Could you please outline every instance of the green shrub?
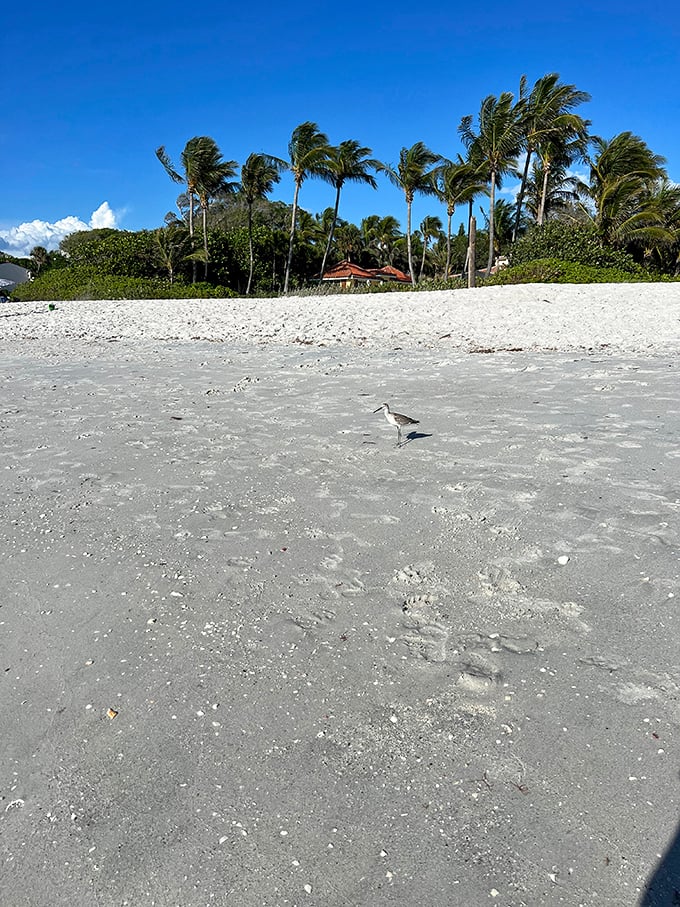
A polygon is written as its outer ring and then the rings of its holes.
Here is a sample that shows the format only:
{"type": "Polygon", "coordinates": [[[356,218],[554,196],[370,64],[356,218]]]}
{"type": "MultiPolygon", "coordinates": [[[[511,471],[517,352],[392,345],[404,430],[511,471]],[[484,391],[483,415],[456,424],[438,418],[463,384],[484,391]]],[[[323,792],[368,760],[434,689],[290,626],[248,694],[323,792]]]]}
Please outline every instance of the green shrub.
{"type": "Polygon", "coordinates": [[[333,282],[329,281],[298,289],[294,289],[290,295],[305,297],[314,296],[326,296],[342,294],[356,294],[395,292],[414,290],[411,285],[394,281],[374,282],[358,284],[348,288],[344,288],[333,282]]]}
{"type": "Polygon", "coordinates": [[[446,279],[442,277],[425,278],[416,285],[415,290],[431,291],[461,289],[467,287],[467,278],[456,277],[446,279]]]}
{"type": "Polygon", "coordinates": [[[106,228],[72,233],[61,241],[60,248],[68,257],[71,267],[92,269],[100,273],[106,273],[135,278],[154,278],[163,276],[163,270],[159,263],[154,231],[144,230],[135,232],[106,228]]]}
{"type": "Polygon", "coordinates": [[[13,298],[19,301],[55,301],[80,300],[193,298],[227,298],[237,295],[229,288],[202,283],[187,285],[178,282],[171,284],[161,279],[139,278],[97,273],[93,269],[76,267],[52,270],[30,282],[19,285],[13,292],[13,298]]]}
{"type": "Polygon", "coordinates": [[[569,224],[555,221],[532,227],[513,246],[511,254],[511,265],[519,265],[541,259],[549,259],[575,262],[600,268],[609,267],[635,274],[643,271],[629,254],[603,246],[595,227],[589,224],[569,224]]]}
{"type": "Polygon", "coordinates": [[[480,280],[478,284],[488,286],[533,283],[561,283],[580,284],[636,282],[651,282],[659,279],[656,275],[652,275],[640,268],[634,273],[618,268],[610,267],[600,267],[550,258],[543,258],[512,266],[487,279],[480,280]]]}

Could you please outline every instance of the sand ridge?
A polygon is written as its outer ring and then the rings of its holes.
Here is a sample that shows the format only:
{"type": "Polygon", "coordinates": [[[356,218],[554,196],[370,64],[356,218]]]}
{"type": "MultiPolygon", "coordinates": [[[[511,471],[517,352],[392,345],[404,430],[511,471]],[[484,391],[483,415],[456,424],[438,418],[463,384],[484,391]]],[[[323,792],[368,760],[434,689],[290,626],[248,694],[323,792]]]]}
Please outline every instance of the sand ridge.
{"type": "Polygon", "coordinates": [[[569,285],[529,285],[452,291],[223,300],[81,301],[56,303],[54,312],[44,303],[6,304],[0,308],[0,340],[171,340],[186,341],[202,339],[234,343],[292,344],[409,349],[419,348],[474,351],[508,349],[656,351],[680,351],[680,283],[651,284],[569,285]]]}

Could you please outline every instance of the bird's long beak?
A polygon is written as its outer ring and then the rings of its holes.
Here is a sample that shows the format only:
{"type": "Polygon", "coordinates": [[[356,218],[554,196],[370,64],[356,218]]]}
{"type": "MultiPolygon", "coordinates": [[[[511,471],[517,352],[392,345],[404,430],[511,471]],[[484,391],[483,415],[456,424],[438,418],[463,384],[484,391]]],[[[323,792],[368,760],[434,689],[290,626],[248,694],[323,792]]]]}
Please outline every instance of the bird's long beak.
{"type": "Polygon", "coordinates": [[[382,404],[381,406],[377,408],[374,412],[375,413],[379,412],[383,407],[382,408],[382,404]]]}

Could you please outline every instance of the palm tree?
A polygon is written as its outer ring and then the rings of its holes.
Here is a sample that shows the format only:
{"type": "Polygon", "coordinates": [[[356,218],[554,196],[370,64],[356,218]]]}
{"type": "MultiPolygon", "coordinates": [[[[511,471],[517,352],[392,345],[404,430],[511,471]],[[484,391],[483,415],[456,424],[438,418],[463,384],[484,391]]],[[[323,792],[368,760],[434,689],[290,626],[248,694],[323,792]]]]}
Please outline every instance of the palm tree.
{"type": "Polygon", "coordinates": [[[207,280],[209,255],[208,246],[207,215],[210,201],[215,198],[234,194],[238,185],[234,180],[238,165],[236,161],[224,161],[218,147],[213,140],[209,139],[205,144],[202,155],[203,159],[197,189],[202,216],[203,247],[204,259],[204,279],[207,280]]]}
{"type": "Polygon", "coordinates": [[[539,226],[543,224],[550,206],[561,198],[566,199],[570,192],[574,194],[577,181],[568,176],[568,167],[576,157],[584,157],[586,153],[587,139],[585,135],[579,135],[569,140],[563,136],[547,137],[540,141],[537,146],[538,164],[534,171],[534,179],[539,172],[542,178],[536,215],[536,222],[539,226]]]}
{"type": "Polygon", "coordinates": [[[459,156],[457,162],[445,159],[437,172],[437,193],[439,197],[446,205],[447,213],[446,258],[444,273],[445,279],[449,276],[451,257],[451,237],[452,217],[458,204],[467,203],[471,204],[476,196],[487,192],[486,185],[482,180],[475,165],[465,161],[459,156]]]}
{"type": "MultiPolygon", "coordinates": [[[[207,237],[206,222],[209,199],[230,186],[228,180],[235,175],[236,161],[223,161],[221,154],[214,140],[207,136],[196,136],[187,141],[180,158],[183,176],[173,165],[163,145],[156,149],[156,155],[173,182],[187,185],[189,233],[193,247],[195,203],[197,196],[203,212],[204,257],[207,276],[207,237]]],[[[192,261],[192,281],[196,281],[196,256],[192,261]]]]}
{"type": "Polygon", "coordinates": [[[382,218],[378,215],[372,215],[363,219],[361,225],[364,247],[375,252],[375,257],[379,266],[394,265],[394,257],[397,243],[402,236],[398,220],[390,215],[382,218]]]}
{"type": "Polygon", "coordinates": [[[190,251],[190,238],[185,224],[177,219],[167,224],[165,228],[160,228],[154,231],[154,251],[159,264],[167,271],[169,282],[173,284],[177,265],[185,259],[190,251]]]}
{"type": "Polygon", "coordinates": [[[407,228],[406,232],[408,265],[412,283],[416,284],[416,278],[413,262],[411,236],[411,221],[412,205],[416,191],[429,196],[436,194],[436,173],[433,166],[442,159],[427,147],[423,142],[419,141],[409,148],[403,147],[400,153],[400,161],[396,168],[389,165],[381,164],[377,169],[385,174],[394,185],[402,189],[404,193],[407,205],[407,228]]]}
{"type": "Polygon", "coordinates": [[[421,221],[420,228],[423,249],[418,278],[419,282],[422,278],[430,239],[434,239],[442,234],[443,227],[441,219],[436,216],[427,216],[421,221]]]}
{"type": "Polygon", "coordinates": [[[482,102],[478,116],[478,128],[476,132],[472,129],[473,117],[469,115],[463,117],[458,130],[462,140],[468,151],[470,163],[479,166],[489,183],[489,249],[486,276],[490,275],[494,257],[494,212],[496,189],[501,187],[503,175],[516,172],[517,166],[516,158],[520,150],[523,136],[511,93],[505,91],[497,98],[492,95],[487,96],[482,102]]]}
{"type": "Polygon", "coordinates": [[[330,150],[330,159],[329,163],[330,175],[329,181],[336,189],[336,197],[333,217],[331,223],[319,278],[323,278],[337,220],[341,191],[345,182],[354,182],[367,184],[376,190],[377,184],[375,177],[367,171],[380,167],[380,162],[369,157],[372,152],[370,148],[362,146],[356,140],[346,140],[330,150]]]}
{"type": "Polygon", "coordinates": [[[286,162],[278,158],[260,153],[251,153],[241,168],[241,192],[246,202],[248,213],[249,261],[249,274],[246,295],[250,294],[253,280],[254,264],[253,233],[253,206],[257,200],[265,198],[272,190],[275,184],[281,180],[281,173],[286,167],[286,162]]]}
{"type": "Polygon", "coordinates": [[[363,238],[361,231],[356,225],[348,222],[342,222],[338,224],[336,232],[336,239],[340,257],[349,261],[355,260],[361,253],[364,247],[363,238]]]}
{"type": "Polygon", "coordinates": [[[288,168],[293,172],[295,188],[291,220],[288,255],[284,283],[284,293],[288,293],[298,210],[298,200],[301,187],[306,178],[318,178],[331,182],[330,158],[331,148],[326,135],[319,130],[318,125],[308,120],[294,129],[288,146],[289,156],[288,168]]]}
{"type": "Polygon", "coordinates": [[[680,267],[680,185],[672,183],[667,180],[662,180],[658,184],[650,202],[658,213],[660,224],[667,230],[667,235],[663,241],[650,244],[651,248],[647,250],[650,264],[658,270],[676,276],[680,267]]]}
{"type": "Polygon", "coordinates": [[[568,174],[568,165],[559,159],[553,161],[546,157],[546,165],[540,159],[535,159],[526,185],[524,207],[525,222],[530,216],[539,226],[549,219],[556,219],[582,222],[586,217],[578,207],[579,196],[576,190],[578,179],[568,174]]]}
{"type": "Polygon", "coordinates": [[[523,148],[526,154],[520,187],[516,202],[515,222],[513,232],[513,242],[518,233],[524,197],[528,181],[532,156],[542,145],[549,144],[566,143],[576,137],[584,137],[589,123],[571,112],[573,108],[591,100],[589,93],[577,90],[575,86],[561,83],[557,73],[549,73],[537,80],[530,93],[526,95],[526,77],[522,76],[520,83],[520,98],[516,106],[516,112],[524,135],[523,148]]]}
{"type": "MultiPolygon", "coordinates": [[[[499,255],[506,251],[512,242],[512,238],[514,225],[514,204],[504,199],[498,199],[494,207],[494,249],[495,255],[499,255]]],[[[482,214],[486,222],[487,230],[490,226],[486,213],[482,210],[482,214]]]]}
{"type": "Polygon", "coordinates": [[[581,192],[591,199],[595,207],[595,222],[605,243],[621,248],[633,241],[645,241],[662,240],[665,234],[659,222],[659,215],[652,201],[655,191],[660,182],[667,179],[664,158],[652,152],[643,140],[630,132],[623,132],[608,140],[595,136],[590,140],[595,153],[587,157],[590,170],[589,185],[580,184],[581,192]]]}

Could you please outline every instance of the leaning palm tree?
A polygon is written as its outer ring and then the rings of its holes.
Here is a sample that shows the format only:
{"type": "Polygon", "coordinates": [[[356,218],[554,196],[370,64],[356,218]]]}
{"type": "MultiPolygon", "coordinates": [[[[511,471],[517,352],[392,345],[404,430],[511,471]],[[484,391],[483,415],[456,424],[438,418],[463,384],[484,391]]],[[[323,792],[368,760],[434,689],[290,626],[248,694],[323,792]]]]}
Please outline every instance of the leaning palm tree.
{"type": "Polygon", "coordinates": [[[437,171],[437,195],[447,207],[446,259],[444,271],[445,280],[449,276],[451,257],[452,219],[456,206],[465,203],[471,204],[477,196],[487,192],[486,184],[479,175],[477,166],[465,161],[459,156],[457,162],[445,159],[437,171]]]}
{"type": "MultiPolygon", "coordinates": [[[[173,182],[185,184],[188,201],[188,211],[189,233],[193,246],[195,205],[197,197],[203,212],[204,258],[207,271],[207,237],[206,222],[209,199],[220,192],[228,183],[229,179],[235,174],[236,161],[223,161],[220,151],[212,138],[205,136],[196,136],[187,141],[180,158],[183,173],[178,172],[162,145],[156,151],[156,155],[173,182]]],[[[196,281],[196,259],[202,256],[196,255],[192,262],[192,280],[196,281]]]]}
{"type": "Polygon", "coordinates": [[[286,162],[278,158],[260,153],[251,153],[241,168],[241,192],[246,202],[248,215],[249,261],[249,275],[246,291],[246,295],[250,294],[252,286],[254,266],[253,229],[253,208],[256,201],[265,198],[272,190],[275,184],[280,181],[282,172],[286,167],[286,162]]]}
{"type": "Polygon", "coordinates": [[[487,96],[482,102],[478,116],[477,131],[473,130],[473,117],[469,115],[463,117],[458,130],[462,140],[468,151],[470,163],[478,165],[489,183],[489,249],[486,276],[490,275],[494,257],[494,211],[496,190],[501,187],[503,175],[515,173],[517,168],[517,156],[521,148],[523,134],[511,93],[505,91],[497,98],[492,95],[487,96]]]}
{"type": "Polygon", "coordinates": [[[586,158],[590,168],[589,185],[580,184],[581,191],[591,199],[595,209],[595,223],[605,243],[624,248],[634,234],[639,241],[645,231],[651,240],[656,232],[655,223],[658,219],[654,206],[650,201],[659,182],[667,178],[664,158],[652,152],[643,140],[630,132],[623,132],[608,140],[596,136],[590,139],[595,153],[586,158]]]}
{"type": "Polygon", "coordinates": [[[407,225],[406,234],[408,265],[412,283],[416,284],[416,278],[413,262],[411,234],[411,223],[412,205],[416,192],[428,195],[436,195],[436,171],[433,166],[441,160],[440,156],[431,151],[423,142],[419,141],[409,148],[401,148],[399,164],[395,167],[389,165],[381,164],[377,169],[385,174],[394,185],[402,189],[407,203],[407,225]]]}
{"type": "Polygon", "coordinates": [[[557,73],[549,73],[538,79],[529,94],[526,93],[526,77],[522,76],[520,83],[520,97],[515,109],[523,134],[523,149],[525,153],[525,161],[517,200],[513,233],[513,242],[517,235],[533,155],[541,145],[570,142],[574,138],[585,138],[589,122],[572,112],[575,107],[590,100],[590,95],[586,92],[578,90],[575,86],[561,83],[557,73]]]}
{"type": "Polygon", "coordinates": [[[306,178],[318,178],[331,182],[330,158],[331,148],[326,135],[319,130],[317,124],[307,121],[294,129],[288,146],[289,156],[288,168],[292,171],[295,185],[289,240],[289,245],[283,292],[288,293],[298,212],[298,200],[301,187],[306,178]]]}
{"type": "Polygon", "coordinates": [[[377,183],[374,176],[368,170],[374,170],[381,165],[377,160],[370,158],[372,152],[370,148],[362,146],[356,140],[346,140],[330,150],[330,158],[329,163],[330,175],[329,180],[336,189],[336,197],[334,210],[320,272],[320,278],[323,278],[330,250],[337,221],[341,190],[346,182],[364,183],[376,189],[377,183]]]}

